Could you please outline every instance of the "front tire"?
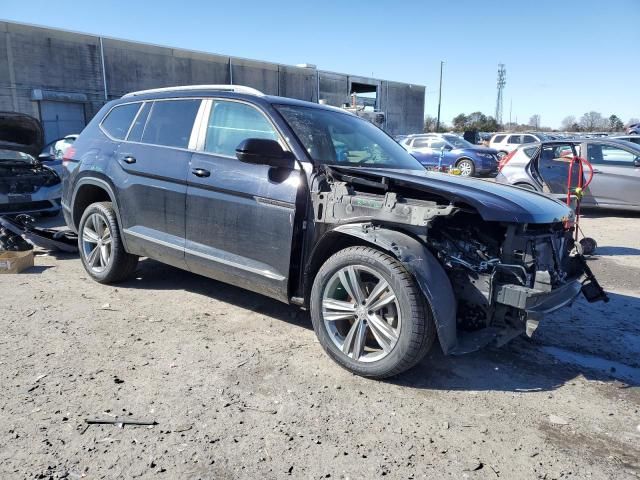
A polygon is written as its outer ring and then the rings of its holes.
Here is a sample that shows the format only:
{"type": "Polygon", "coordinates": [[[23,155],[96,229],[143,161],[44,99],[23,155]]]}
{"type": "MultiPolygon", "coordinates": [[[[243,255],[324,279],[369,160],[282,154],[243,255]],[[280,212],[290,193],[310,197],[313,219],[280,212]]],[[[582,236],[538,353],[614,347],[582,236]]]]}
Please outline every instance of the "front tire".
{"type": "Polygon", "coordinates": [[[461,171],[460,176],[471,177],[475,175],[475,165],[472,160],[465,158],[459,160],[456,164],[456,168],[457,168],[461,171]]]}
{"type": "Polygon", "coordinates": [[[355,374],[371,378],[382,379],[404,372],[417,364],[429,350],[436,336],[435,325],[425,299],[414,280],[401,263],[389,255],[368,247],[358,246],[344,249],[335,254],[324,263],[315,278],[311,294],[311,316],[315,332],[323,348],[339,365],[355,374]]]}
{"type": "Polygon", "coordinates": [[[113,283],[125,280],[133,274],[137,266],[138,257],[126,252],[123,245],[117,220],[111,202],[99,202],[89,205],[82,215],[78,230],[78,244],[80,256],[84,267],[88,274],[99,283],[113,283]]]}

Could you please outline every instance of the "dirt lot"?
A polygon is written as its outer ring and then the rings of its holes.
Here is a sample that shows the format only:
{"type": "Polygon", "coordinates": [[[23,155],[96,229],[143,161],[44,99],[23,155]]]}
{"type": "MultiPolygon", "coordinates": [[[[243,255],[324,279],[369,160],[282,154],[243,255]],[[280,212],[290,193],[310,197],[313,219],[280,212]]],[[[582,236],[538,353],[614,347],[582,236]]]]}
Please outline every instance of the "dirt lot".
{"type": "Polygon", "coordinates": [[[532,340],[521,338],[501,349],[489,349],[462,357],[444,357],[437,347],[414,371],[387,382],[370,381],[351,375],[329,360],[316,341],[306,313],[268,299],[148,260],[141,261],[136,279],[117,286],[102,286],[88,279],[78,259],[71,255],[38,255],[35,267],[22,275],[0,276],[0,386],[0,478],[378,478],[580,478],[604,479],[639,478],[640,470],[640,216],[614,217],[599,216],[585,219],[585,232],[599,239],[600,253],[590,263],[611,295],[610,305],[578,303],[545,321],[532,340]],[[155,426],[84,425],[85,418],[113,415],[158,420],[155,426]]]}

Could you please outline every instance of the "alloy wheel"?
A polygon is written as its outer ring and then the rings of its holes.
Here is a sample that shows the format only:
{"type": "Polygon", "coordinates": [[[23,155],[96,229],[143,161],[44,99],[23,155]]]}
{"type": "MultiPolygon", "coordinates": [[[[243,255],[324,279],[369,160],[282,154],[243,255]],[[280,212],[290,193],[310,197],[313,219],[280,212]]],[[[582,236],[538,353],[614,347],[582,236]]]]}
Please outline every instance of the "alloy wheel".
{"type": "Polygon", "coordinates": [[[322,299],[322,316],[325,328],[335,346],[345,355],[359,362],[373,362],[386,357],[394,348],[399,338],[401,326],[400,310],[397,297],[391,285],[378,273],[368,267],[360,265],[349,265],[338,270],[326,284],[322,299]]]}
{"type": "Polygon", "coordinates": [[[462,161],[458,163],[458,168],[461,172],[461,176],[469,176],[472,174],[473,170],[473,166],[470,161],[466,160],[462,160],[462,161]]]}
{"type": "Polygon", "coordinates": [[[111,231],[107,222],[100,213],[94,213],[89,216],[84,224],[82,232],[82,254],[88,267],[93,271],[97,273],[103,272],[109,264],[112,254],[112,238],[111,231]]]}

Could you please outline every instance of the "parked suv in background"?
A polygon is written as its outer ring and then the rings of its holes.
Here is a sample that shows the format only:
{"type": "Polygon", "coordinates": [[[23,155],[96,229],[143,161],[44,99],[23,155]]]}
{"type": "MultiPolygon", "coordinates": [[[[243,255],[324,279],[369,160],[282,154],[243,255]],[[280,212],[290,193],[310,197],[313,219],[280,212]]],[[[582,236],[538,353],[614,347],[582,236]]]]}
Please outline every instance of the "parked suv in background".
{"type": "Polygon", "coordinates": [[[407,136],[398,142],[423,165],[428,168],[435,169],[454,167],[458,168],[463,176],[496,174],[498,161],[496,150],[472,144],[464,139],[452,134],[434,134],[420,134],[407,136]]]}
{"type": "Polygon", "coordinates": [[[498,151],[498,156],[500,159],[517,148],[524,144],[539,142],[547,139],[544,135],[536,133],[498,133],[493,135],[489,142],[489,147],[498,151]]]}
{"type": "Polygon", "coordinates": [[[591,301],[603,297],[593,278],[583,287],[584,259],[571,253],[571,231],[565,227],[574,217],[569,207],[537,193],[491,183],[428,172],[391,137],[367,121],[341,109],[286,98],[267,96],[243,86],[192,86],[131,93],[104,106],[64,155],[63,209],[67,225],[78,232],[81,259],[88,275],[102,283],[124,280],[133,274],[140,255],[310,309],[314,329],[323,348],[340,365],[359,375],[381,378],[402,372],[420,361],[437,338],[445,354],[469,352],[495,340],[503,343],[523,332],[532,333],[545,313],[564,306],[583,291],[591,301]]]}

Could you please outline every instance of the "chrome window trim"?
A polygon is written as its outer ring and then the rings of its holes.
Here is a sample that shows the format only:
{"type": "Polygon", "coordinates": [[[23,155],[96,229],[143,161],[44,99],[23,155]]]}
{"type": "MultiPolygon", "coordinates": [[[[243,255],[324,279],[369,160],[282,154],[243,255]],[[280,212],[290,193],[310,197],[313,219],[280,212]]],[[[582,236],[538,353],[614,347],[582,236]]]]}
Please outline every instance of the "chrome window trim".
{"type": "MultiPolygon", "coordinates": [[[[102,122],[108,117],[112,110],[121,106],[125,105],[138,103],[141,104],[149,102],[153,103],[162,101],[185,100],[199,100],[201,103],[209,97],[173,97],[171,98],[139,100],[135,100],[127,102],[123,102],[113,106],[104,116],[98,125],[101,131],[112,141],[122,143],[144,145],[183,151],[193,152],[194,150],[188,148],[154,144],[152,143],[132,141],[125,139],[118,139],[110,135],[102,125],[102,122]]],[[[130,130],[132,126],[140,112],[141,107],[140,106],[136,116],[132,121],[127,134],[127,139],[130,130]]],[[[197,114],[192,127],[192,135],[196,126],[197,114]]],[[[149,116],[151,115],[152,111],[151,109],[149,116]]],[[[151,108],[153,109],[153,104],[151,108]]]]}

